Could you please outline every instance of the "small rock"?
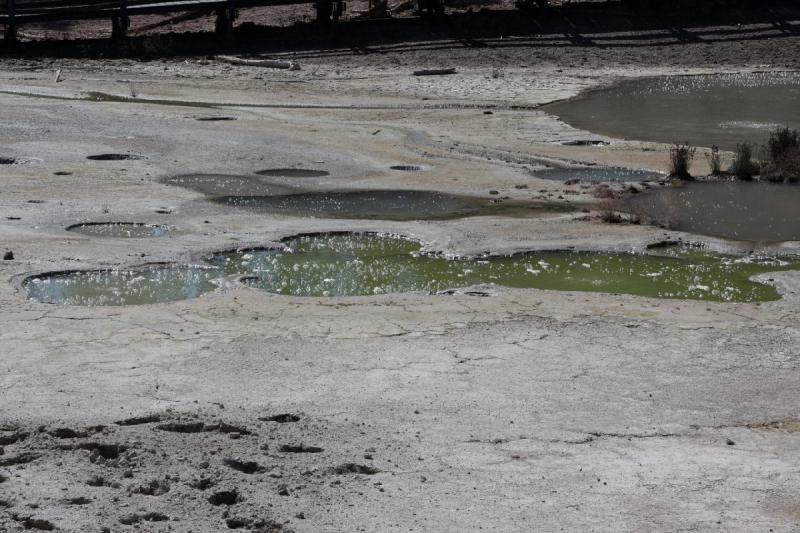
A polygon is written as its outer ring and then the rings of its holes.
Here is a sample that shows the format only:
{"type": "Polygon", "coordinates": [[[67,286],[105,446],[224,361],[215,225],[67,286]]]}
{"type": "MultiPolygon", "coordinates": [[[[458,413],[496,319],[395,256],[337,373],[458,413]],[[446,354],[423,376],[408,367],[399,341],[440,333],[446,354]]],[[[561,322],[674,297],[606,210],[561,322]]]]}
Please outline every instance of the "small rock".
{"type": "Polygon", "coordinates": [[[6,251],[3,256],[3,260],[14,260],[14,253],[11,251],[6,251]]]}

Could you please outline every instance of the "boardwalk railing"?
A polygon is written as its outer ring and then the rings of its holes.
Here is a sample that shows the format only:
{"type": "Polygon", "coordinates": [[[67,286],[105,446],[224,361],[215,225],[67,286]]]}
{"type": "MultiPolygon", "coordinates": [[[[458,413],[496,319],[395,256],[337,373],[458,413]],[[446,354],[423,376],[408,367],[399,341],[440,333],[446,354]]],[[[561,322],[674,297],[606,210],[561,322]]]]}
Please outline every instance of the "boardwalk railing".
{"type": "Polygon", "coordinates": [[[126,36],[129,25],[129,17],[135,15],[197,11],[217,12],[217,33],[230,34],[239,8],[282,5],[311,4],[316,8],[318,21],[325,23],[336,20],[344,10],[345,5],[343,0],[170,0],[163,1],[149,0],[0,0],[0,26],[5,26],[5,42],[10,43],[16,41],[17,29],[21,24],[33,22],[48,21],[105,19],[112,20],[112,38],[122,38],[126,36]]]}

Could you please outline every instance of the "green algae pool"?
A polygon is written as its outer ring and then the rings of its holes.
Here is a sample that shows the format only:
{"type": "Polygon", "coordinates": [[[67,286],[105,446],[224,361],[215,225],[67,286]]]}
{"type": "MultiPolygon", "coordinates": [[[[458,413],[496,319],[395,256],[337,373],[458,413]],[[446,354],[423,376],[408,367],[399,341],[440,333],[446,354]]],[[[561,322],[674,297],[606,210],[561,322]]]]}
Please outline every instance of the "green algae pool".
{"type": "Polygon", "coordinates": [[[564,291],[621,293],[660,298],[737,302],[776,301],[780,296],[773,286],[748,280],[753,275],[769,272],[800,269],[800,259],[789,260],[755,256],[724,256],[693,248],[674,246],[659,249],[647,254],[580,252],[541,252],[477,259],[452,259],[421,253],[421,244],[406,239],[366,234],[328,234],[296,237],[285,240],[286,249],[241,251],[218,253],[208,259],[210,266],[153,266],[127,270],[105,270],[44,274],[28,278],[23,284],[29,298],[42,302],[68,305],[113,306],[159,303],[194,298],[238,279],[247,286],[282,295],[326,297],[359,296],[408,292],[435,292],[482,284],[564,291]]]}
{"type": "Polygon", "coordinates": [[[298,296],[346,296],[418,291],[431,292],[488,283],[517,288],[620,293],[662,298],[739,302],[778,300],[779,296],[774,286],[749,281],[749,277],[764,272],[800,269],[800,261],[748,256],[744,257],[723,256],[685,247],[670,247],[651,254],[579,252],[543,252],[482,259],[447,259],[420,253],[420,245],[414,241],[373,235],[334,234],[297,237],[285,240],[288,250],[260,250],[217,254],[209,261],[227,273],[244,275],[245,284],[273,293],[298,296]]]}

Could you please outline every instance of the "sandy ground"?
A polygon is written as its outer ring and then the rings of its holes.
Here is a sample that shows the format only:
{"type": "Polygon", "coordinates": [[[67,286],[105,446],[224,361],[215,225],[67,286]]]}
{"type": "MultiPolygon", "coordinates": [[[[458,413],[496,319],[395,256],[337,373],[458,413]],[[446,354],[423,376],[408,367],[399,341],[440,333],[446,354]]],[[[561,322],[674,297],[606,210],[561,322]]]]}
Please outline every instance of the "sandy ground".
{"type": "MultiPolygon", "coordinates": [[[[0,166],[0,247],[15,257],[0,263],[0,530],[55,529],[67,531],[217,531],[231,529],[262,531],[799,531],[798,369],[800,273],[769,274],[784,299],[758,305],[659,300],[619,295],[480,288],[485,298],[461,290],[452,295],[413,294],[321,299],[278,296],[232,286],[193,300],[125,308],[52,306],[27,300],[19,284],[28,275],[47,271],[194,261],[204,252],[270,242],[305,231],[383,230],[418,238],[431,250],[464,254],[572,247],[590,250],[640,250],[650,243],[682,237],[726,248],[724,243],[639,225],[604,225],[586,212],[531,219],[483,217],[441,222],[346,221],[255,215],[211,204],[200,194],[160,183],[167,176],[196,172],[238,174],[299,164],[331,171],[331,177],[303,181],[310,189],[409,188],[568,202],[590,209],[593,188],[537,180],[529,172],[546,164],[605,163],[664,170],[665,147],[613,139],[575,130],[536,107],[625,76],[687,72],[686,68],[644,61],[636,67],[509,66],[497,75],[488,64],[466,65],[451,77],[417,78],[405,67],[369,66],[358,56],[344,70],[337,61],[309,56],[295,73],[237,67],[205,59],[153,61],[8,60],[0,75],[0,154],[23,163],[0,166]],[[165,223],[175,231],[156,239],[102,239],[65,232],[70,223],[101,220],[165,223]],[[123,152],[145,155],[137,161],[88,162],[86,155],[123,152]],[[563,146],[563,140],[607,139],[608,146],[563,146]],[[90,91],[136,99],[129,101],[87,101],[90,91]],[[423,173],[390,172],[395,164],[421,164],[423,173]],[[235,117],[229,121],[197,121],[214,116],[235,117]]],[[[764,58],[737,63],[722,52],[719,65],[689,71],[757,69],[764,58]]],[[[774,252],[796,251],[790,242],[774,252]]]]}

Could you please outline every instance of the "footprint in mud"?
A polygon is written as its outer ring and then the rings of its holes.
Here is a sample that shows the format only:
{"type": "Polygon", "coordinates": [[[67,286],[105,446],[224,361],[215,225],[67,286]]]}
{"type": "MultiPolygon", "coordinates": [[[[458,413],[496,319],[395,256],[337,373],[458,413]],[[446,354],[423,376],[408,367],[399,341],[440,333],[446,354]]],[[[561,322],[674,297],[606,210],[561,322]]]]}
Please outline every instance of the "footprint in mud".
{"type": "Polygon", "coordinates": [[[235,490],[228,491],[220,491],[213,494],[208,498],[209,503],[215,506],[225,505],[230,506],[235,504],[243,500],[240,494],[235,490]]]}
{"type": "Polygon", "coordinates": [[[308,446],[301,444],[295,445],[285,444],[280,447],[279,451],[287,453],[319,453],[324,451],[324,449],[320,447],[312,446],[308,446]]]}
{"type": "Polygon", "coordinates": [[[47,431],[48,435],[49,435],[55,438],[63,439],[84,438],[89,435],[85,432],[79,432],[74,430],[70,428],[59,428],[47,431]]]}
{"type": "Polygon", "coordinates": [[[161,421],[160,415],[144,415],[146,416],[133,417],[113,422],[117,425],[122,426],[132,426],[158,422],[161,421]]]}
{"type": "Polygon", "coordinates": [[[65,427],[48,430],[47,434],[54,438],[63,439],[68,439],[85,438],[105,430],[105,426],[99,425],[101,426],[95,426],[89,427],[83,430],[77,430],[65,427]]]}
{"type": "Polygon", "coordinates": [[[11,445],[24,440],[30,435],[26,432],[15,431],[13,432],[4,434],[0,434],[0,446],[6,446],[11,445]]]}
{"type": "Polygon", "coordinates": [[[120,484],[116,482],[107,480],[100,476],[94,476],[88,480],[87,479],[86,485],[93,487],[109,487],[117,489],[120,488],[120,484]]]}
{"type": "Polygon", "coordinates": [[[29,516],[27,517],[23,517],[18,515],[12,514],[13,519],[21,524],[24,529],[43,530],[50,531],[55,529],[55,525],[47,520],[34,518],[29,516]]]}
{"type": "Polygon", "coordinates": [[[229,424],[222,422],[217,423],[209,425],[207,423],[204,427],[204,431],[216,431],[222,433],[237,433],[241,435],[251,435],[252,433],[244,427],[237,426],[229,424]]]}
{"type": "Polygon", "coordinates": [[[186,423],[174,422],[163,424],[156,426],[157,430],[179,433],[199,433],[203,431],[204,426],[204,422],[190,422],[186,423]]]}
{"type": "Polygon", "coordinates": [[[88,450],[91,452],[89,457],[90,463],[95,463],[99,461],[110,460],[114,460],[118,459],[120,455],[128,449],[127,446],[116,444],[108,444],[93,442],[72,445],[60,446],[60,449],[69,450],[88,450]]]}
{"type": "Polygon", "coordinates": [[[344,463],[344,464],[331,468],[327,471],[332,474],[342,475],[349,474],[360,474],[373,475],[382,472],[378,469],[370,466],[353,463],[344,463]]]}
{"type": "Polygon", "coordinates": [[[24,464],[29,463],[39,458],[39,455],[29,452],[25,452],[18,455],[0,458],[0,467],[15,466],[13,465],[24,464]]]}
{"type": "Polygon", "coordinates": [[[228,458],[223,461],[225,465],[235,470],[248,474],[261,473],[265,471],[265,468],[256,462],[252,461],[242,461],[238,459],[228,458]]]}
{"type": "Polygon", "coordinates": [[[152,522],[160,522],[169,520],[169,517],[161,513],[155,512],[150,512],[142,514],[134,514],[123,516],[118,521],[124,525],[132,525],[137,524],[143,521],[152,522]]]}
{"type": "Polygon", "coordinates": [[[246,518],[228,518],[225,523],[229,529],[247,529],[260,532],[261,533],[275,533],[284,531],[282,524],[271,520],[246,518]]]}
{"type": "Polygon", "coordinates": [[[222,422],[208,424],[201,422],[189,422],[185,423],[177,422],[170,422],[158,426],[155,428],[164,431],[180,433],[195,433],[208,432],[231,433],[237,433],[241,435],[249,435],[252,433],[245,428],[222,422]]]}
{"type": "Polygon", "coordinates": [[[207,489],[216,485],[216,481],[212,479],[208,478],[201,477],[190,482],[187,484],[191,487],[203,491],[207,489]]]}
{"type": "Polygon", "coordinates": [[[136,160],[140,160],[145,158],[141,155],[130,153],[107,153],[105,154],[100,154],[87,156],[86,158],[90,160],[99,161],[115,161],[136,160]]]}
{"type": "Polygon", "coordinates": [[[129,492],[136,494],[141,494],[149,496],[160,496],[169,492],[170,488],[170,484],[164,480],[152,480],[147,484],[134,488],[129,492]]]}
{"type": "Polygon", "coordinates": [[[267,421],[281,423],[292,423],[300,421],[300,416],[293,414],[287,413],[283,413],[265,417],[259,417],[259,421],[267,421]]]}

